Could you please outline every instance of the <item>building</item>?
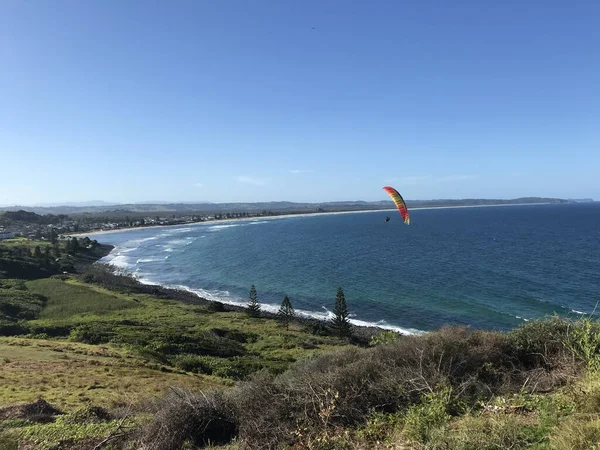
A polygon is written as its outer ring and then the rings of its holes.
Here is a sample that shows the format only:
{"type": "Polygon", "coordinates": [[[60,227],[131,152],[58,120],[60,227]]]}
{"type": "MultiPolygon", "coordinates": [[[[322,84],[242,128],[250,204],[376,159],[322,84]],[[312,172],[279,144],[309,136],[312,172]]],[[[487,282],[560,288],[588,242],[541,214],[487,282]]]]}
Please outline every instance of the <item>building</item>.
{"type": "Polygon", "coordinates": [[[9,239],[14,238],[14,234],[10,232],[5,232],[2,230],[0,230],[0,240],[5,239],[9,239]]]}

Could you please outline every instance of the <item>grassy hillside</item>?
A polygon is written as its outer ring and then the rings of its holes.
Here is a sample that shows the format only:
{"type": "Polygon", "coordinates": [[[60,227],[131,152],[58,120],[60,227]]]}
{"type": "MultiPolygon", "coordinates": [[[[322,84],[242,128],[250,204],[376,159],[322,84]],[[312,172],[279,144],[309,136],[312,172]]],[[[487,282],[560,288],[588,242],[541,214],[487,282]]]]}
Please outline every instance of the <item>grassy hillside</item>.
{"type": "Polygon", "coordinates": [[[98,448],[184,449],[221,445],[228,449],[418,449],[519,449],[556,450],[600,448],[600,324],[586,317],[573,321],[556,317],[530,322],[508,333],[488,332],[461,327],[447,328],[420,336],[400,336],[388,331],[375,336],[369,346],[357,346],[330,336],[326,326],[316,327],[307,322],[293,322],[289,329],[269,317],[251,318],[243,310],[225,311],[222,305],[181,297],[182,302],[171,299],[169,290],[138,286],[130,279],[98,271],[81,276],[69,275],[34,280],[0,279],[0,450],[23,448],[31,449],[98,448]]]}

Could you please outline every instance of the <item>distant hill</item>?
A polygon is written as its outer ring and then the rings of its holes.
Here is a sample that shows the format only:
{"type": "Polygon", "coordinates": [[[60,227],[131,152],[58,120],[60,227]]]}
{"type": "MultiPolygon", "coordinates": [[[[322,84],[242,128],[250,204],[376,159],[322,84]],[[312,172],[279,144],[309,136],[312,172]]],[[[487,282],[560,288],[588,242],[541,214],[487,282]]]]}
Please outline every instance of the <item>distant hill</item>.
{"type": "MultiPolygon", "coordinates": [[[[349,211],[390,209],[394,207],[392,201],[384,200],[375,202],[359,201],[348,201],[313,203],[305,203],[281,201],[275,202],[235,203],[212,203],[208,202],[200,203],[142,203],[114,205],[110,204],[100,204],[82,206],[73,204],[57,206],[14,206],[1,208],[6,211],[17,211],[21,210],[41,214],[75,214],[132,213],[153,215],[163,213],[172,214],[234,212],[257,212],[268,211],[285,213],[349,211]]],[[[433,207],[497,205],[509,205],[551,203],[555,204],[574,202],[570,200],[553,198],[524,197],[515,199],[504,200],[500,199],[444,199],[422,200],[407,200],[408,208],[433,207]]]]}

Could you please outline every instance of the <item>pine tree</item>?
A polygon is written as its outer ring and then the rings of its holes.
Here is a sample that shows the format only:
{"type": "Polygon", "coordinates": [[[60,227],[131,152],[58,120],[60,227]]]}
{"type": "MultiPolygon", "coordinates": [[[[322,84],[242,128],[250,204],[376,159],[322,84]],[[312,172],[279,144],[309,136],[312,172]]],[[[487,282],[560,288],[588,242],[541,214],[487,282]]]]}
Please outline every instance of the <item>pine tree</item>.
{"type": "Polygon", "coordinates": [[[39,246],[35,246],[34,251],[34,257],[37,259],[41,259],[42,257],[42,252],[40,247],[39,246]]]}
{"type": "Polygon", "coordinates": [[[337,293],[333,312],[334,316],[331,320],[331,327],[335,334],[341,338],[349,337],[351,330],[351,326],[349,320],[349,315],[343,289],[339,286],[337,293]]]}
{"type": "Polygon", "coordinates": [[[282,303],[278,312],[279,320],[284,323],[287,330],[289,327],[289,323],[293,320],[295,316],[295,312],[293,307],[287,295],[284,298],[282,303]]]}
{"type": "Polygon", "coordinates": [[[79,250],[79,243],[77,238],[75,237],[73,237],[73,238],[67,241],[67,251],[70,253],[77,253],[79,250]]]}
{"type": "Polygon", "coordinates": [[[254,285],[252,285],[250,290],[248,306],[248,314],[252,317],[258,317],[260,314],[260,304],[258,303],[258,299],[256,289],[254,285]]]}

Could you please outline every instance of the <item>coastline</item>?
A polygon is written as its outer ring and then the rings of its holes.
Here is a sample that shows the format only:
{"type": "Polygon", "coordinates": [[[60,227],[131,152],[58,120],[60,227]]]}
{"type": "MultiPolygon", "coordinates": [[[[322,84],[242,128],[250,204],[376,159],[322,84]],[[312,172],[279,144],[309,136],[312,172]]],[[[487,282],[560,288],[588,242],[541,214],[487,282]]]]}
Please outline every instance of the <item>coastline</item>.
{"type": "MultiPolygon", "coordinates": [[[[136,231],[153,228],[186,228],[208,224],[213,225],[232,223],[243,223],[282,219],[290,217],[303,217],[360,213],[397,212],[395,208],[376,210],[344,211],[294,214],[286,214],[264,217],[236,218],[231,219],[213,220],[184,224],[150,226],[93,232],[93,234],[109,234],[130,231],[136,231]]],[[[245,309],[245,304],[241,301],[216,296],[201,289],[195,289],[187,286],[163,284],[153,281],[136,277],[139,282],[145,285],[151,285],[170,290],[186,292],[204,301],[225,303],[231,307],[245,309]]],[[[351,321],[354,326],[370,328],[376,328],[382,330],[390,330],[407,335],[424,333],[423,330],[398,326],[385,323],[385,321],[371,322],[364,321],[359,318],[352,318],[351,321]]],[[[552,203],[522,203],[507,205],[471,205],[413,208],[412,210],[452,209],[457,208],[475,208],[501,206],[524,206],[547,205],[552,203]]],[[[327,322],[328,312],[318,311],[296,311],[307,320],[316,320],[320,322],[327,322]]],[[[278,306],[262,303],[263,310],[273,314],[277,312],[278,306]]],[[[108,265],[112,265],[111,261],[101,261],[108,265]]],[[[84,233],[83,236],[93,235],[84,233]]]]}
{"type": "MultiPolygon", "coordinates": [[[[361,213],[368,213],[397,211],[396,207],[387,209],[375,209],[363,210],[341,211],[289,214],[280,214],[264,217],[260,216],[245,218],[235,218],[186,223],[167,225],[155,225],[103,230],[96,230],[88,232],[79,233],[68,233],[64,236],[79,237],[86,237],[104,234],[110,234],[131,231],[136,231],[148,229],[156,229],[178,227],[199,226],[210,223],[223,223],[271,220],[290,218],[348,214],[361,213]]],[[[409,211],[423,210],[446,209],[472,208],[496,207],[549,205],[554,203],[519,203],[515,204],[468,205],[446,206],[418,207],[412,208],[409,211]]]]}

